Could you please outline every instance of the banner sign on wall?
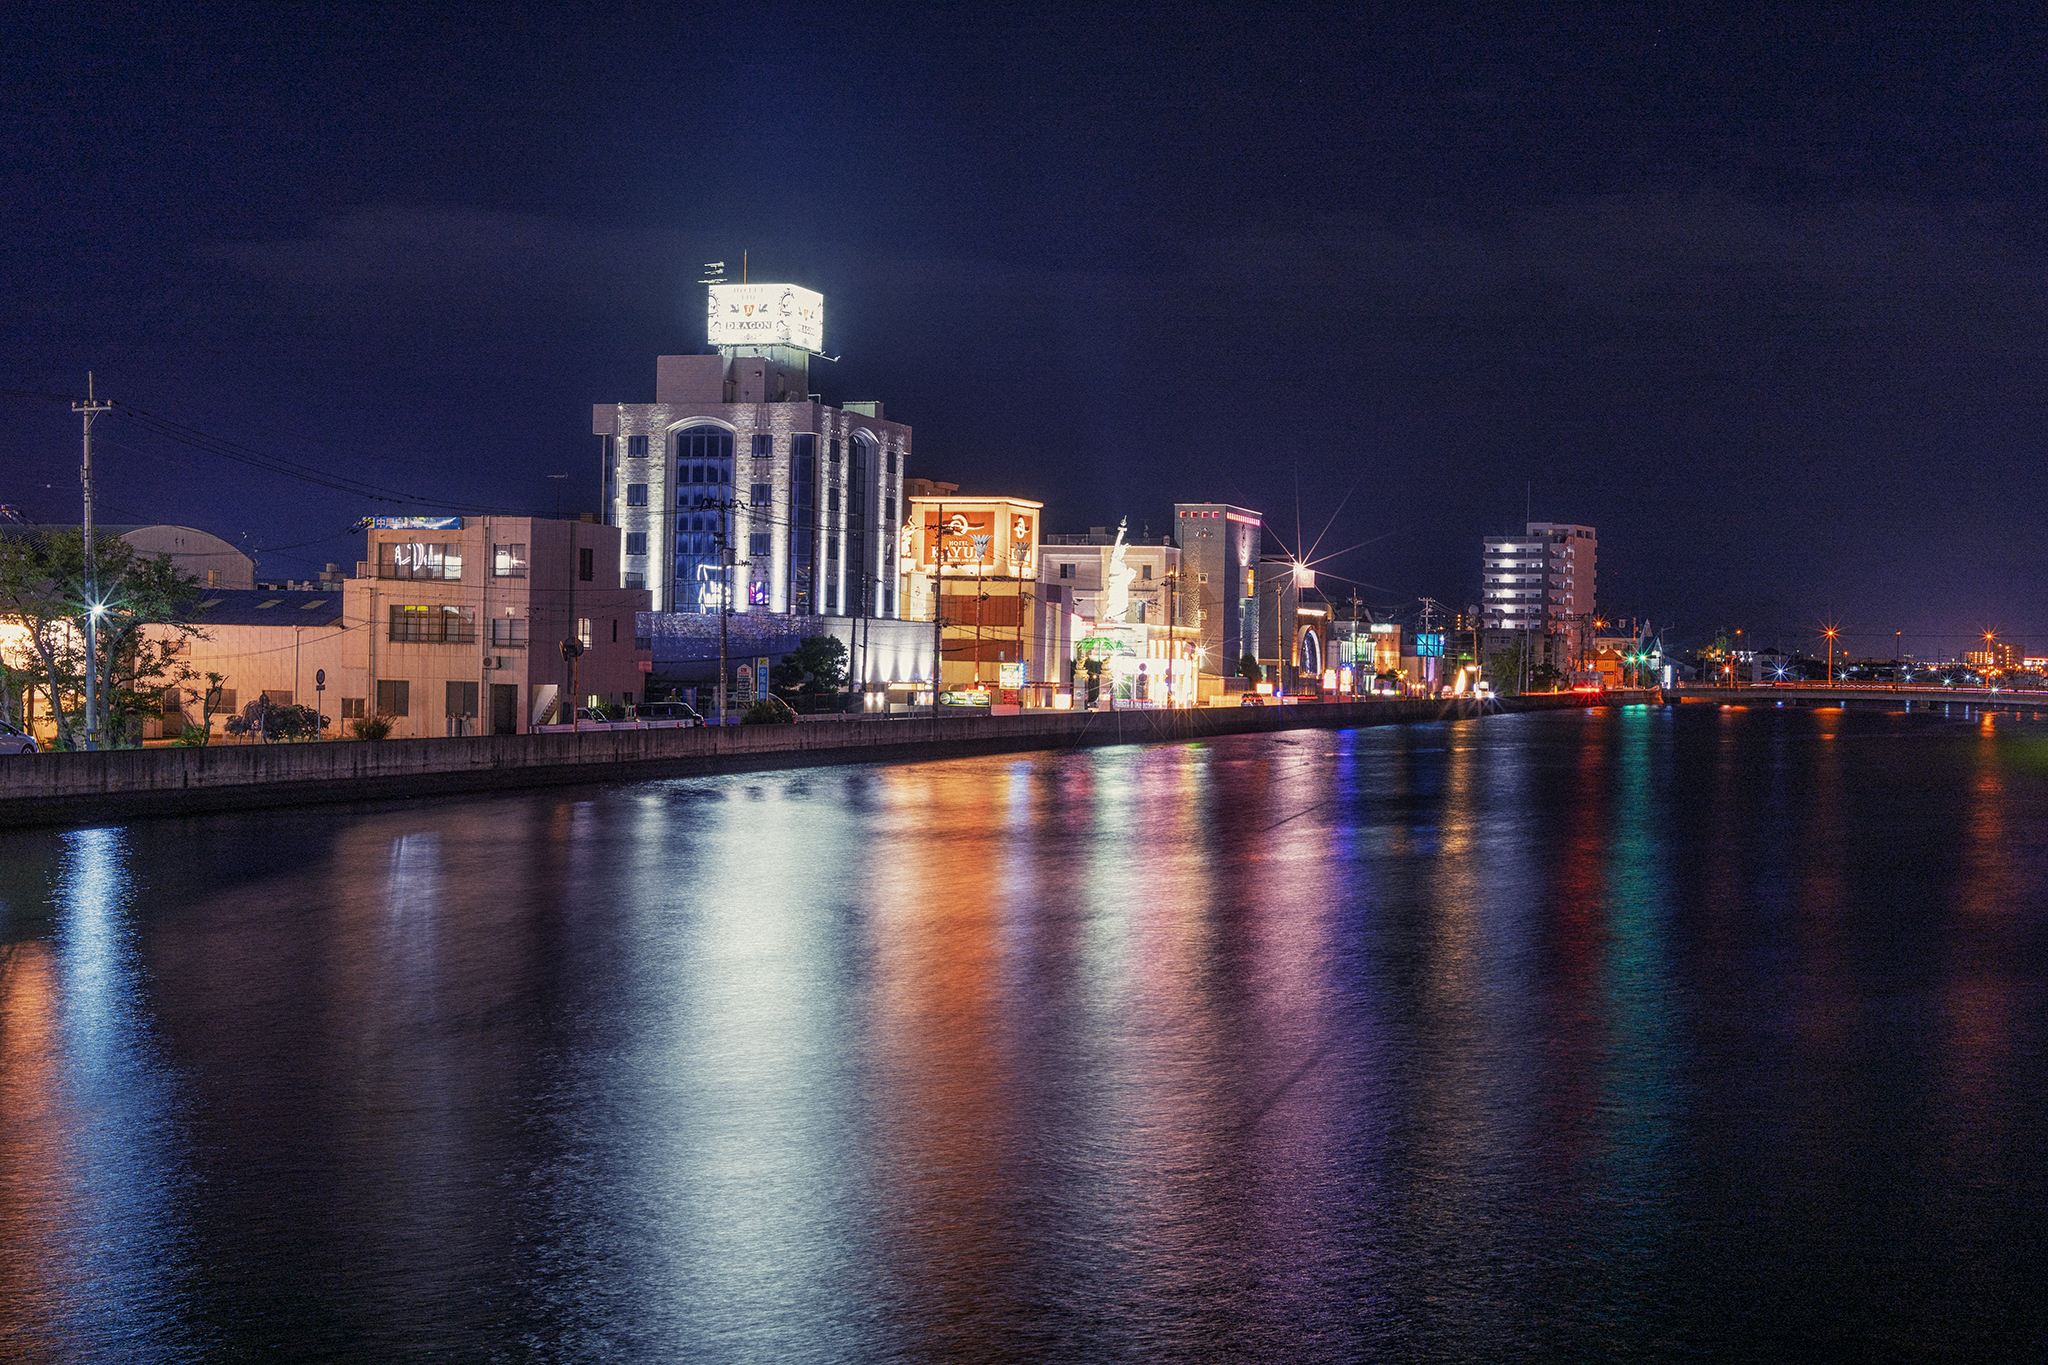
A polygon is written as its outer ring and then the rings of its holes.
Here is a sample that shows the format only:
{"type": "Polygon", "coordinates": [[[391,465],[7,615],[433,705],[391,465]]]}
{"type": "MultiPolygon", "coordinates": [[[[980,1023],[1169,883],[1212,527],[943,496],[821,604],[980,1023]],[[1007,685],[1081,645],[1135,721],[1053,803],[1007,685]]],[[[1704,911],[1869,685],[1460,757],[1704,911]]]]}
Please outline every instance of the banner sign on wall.
{"type": "Polygon", "coordinates": [[[461,517],[394,516],[368,518],[369,529],[402,530],[459,530],[461,526],[461,517]]]}

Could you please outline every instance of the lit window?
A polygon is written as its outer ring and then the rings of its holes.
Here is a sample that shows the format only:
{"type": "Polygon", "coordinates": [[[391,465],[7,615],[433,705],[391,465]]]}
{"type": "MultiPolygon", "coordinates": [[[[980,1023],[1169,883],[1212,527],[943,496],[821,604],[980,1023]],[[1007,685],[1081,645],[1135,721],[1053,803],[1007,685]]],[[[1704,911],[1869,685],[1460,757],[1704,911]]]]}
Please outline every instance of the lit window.
{"type": "Polygon", "coordinates": [[[526,577],[528,571],[527,548],[524,543],[494,544],[493,563],[493,574],[497,577],[526,577]]]}
{"type": "Polygon", "coordinates": [[[414,542],[383,542],[378,545],[378,577],[382,579],[458,581],[462,578],[461,548],[459,544],[425,544],[414,542]]]}

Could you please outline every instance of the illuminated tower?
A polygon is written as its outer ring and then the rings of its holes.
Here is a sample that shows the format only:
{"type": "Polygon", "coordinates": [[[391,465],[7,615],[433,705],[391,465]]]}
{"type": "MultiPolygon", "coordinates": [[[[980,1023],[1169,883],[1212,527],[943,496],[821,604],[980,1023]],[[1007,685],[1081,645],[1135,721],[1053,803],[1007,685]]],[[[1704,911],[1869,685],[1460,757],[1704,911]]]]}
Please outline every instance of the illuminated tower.
{"type": "Polygon", "coordinates": [[[911,428],[885,419],[879,402],[850,402],[833,409],[809,391],[809,359],[823,348],[823,297],[794,285],[713,283],[708,291],[707,354],[658,357],[654,403],[598,403],[592,429],[600,437],[605,520],[623,530],[622,586],[649,588],[655,611],[716,613],[728,573],[735,612],[894,618],[901,615],[896,576],[902,488],[911,442],[911,428]]]}

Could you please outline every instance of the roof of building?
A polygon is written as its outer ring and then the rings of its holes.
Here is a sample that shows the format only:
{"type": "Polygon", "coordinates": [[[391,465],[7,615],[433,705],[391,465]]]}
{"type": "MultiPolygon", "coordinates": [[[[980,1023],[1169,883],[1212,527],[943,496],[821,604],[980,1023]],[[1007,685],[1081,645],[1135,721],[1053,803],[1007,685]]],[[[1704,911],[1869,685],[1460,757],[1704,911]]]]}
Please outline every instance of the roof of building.
{"type": "Polygon", "coordinates": [[[227,589],[205,589],[197,605],[195,625],[331,626],[339,624],[343,613],[343,594],[338,590],[322,592],[227,589]]]}

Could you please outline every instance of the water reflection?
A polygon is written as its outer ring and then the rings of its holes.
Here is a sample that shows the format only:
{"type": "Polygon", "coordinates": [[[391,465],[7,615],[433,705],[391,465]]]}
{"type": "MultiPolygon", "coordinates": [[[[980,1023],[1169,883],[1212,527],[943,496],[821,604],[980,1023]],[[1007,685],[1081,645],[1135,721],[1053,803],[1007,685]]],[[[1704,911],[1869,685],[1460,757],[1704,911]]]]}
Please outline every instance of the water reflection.
{"type": "Polygon", "coordinates": [[[61,835],[45,850],[50,937],[0,946],[0,1169],[0,1354],[20,1360],[169,1356],[191,1346],[181,1312],[190,1266],[179,1201],[186,1181],[175,1084],[158,1051],[136,938],[132,852],[121,830],[99,829],[61,835]]]}
{"type": "Polygon", "coordinates": [[[2035,1232],[2025,1195],[2043,1158],[2044,783],[2014,722],[1696,707],[1583,712],[1184,745],[729,778],[1,839],[0,1355],[26,1359],[287,1356],[567,1359],[981,1360],[1736,1355],[1881,1344],[1894,1353],[1988,1347],[2042,1323],[2023,1264],[2035,1232]]]}

